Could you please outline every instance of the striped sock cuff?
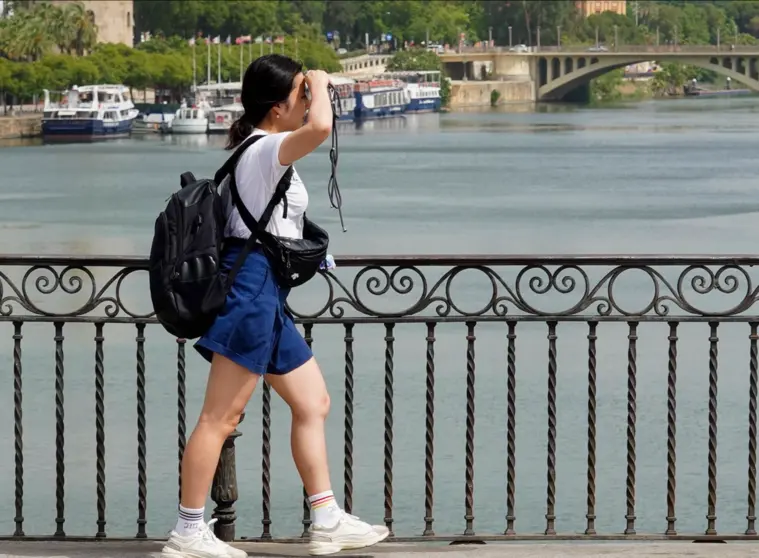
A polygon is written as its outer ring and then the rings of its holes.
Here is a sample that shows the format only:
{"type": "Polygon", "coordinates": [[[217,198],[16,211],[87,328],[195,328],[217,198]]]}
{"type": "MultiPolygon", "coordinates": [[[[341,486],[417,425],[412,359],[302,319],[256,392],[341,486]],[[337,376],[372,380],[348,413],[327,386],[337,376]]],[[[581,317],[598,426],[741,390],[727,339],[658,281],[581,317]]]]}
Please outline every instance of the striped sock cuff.
{"type": "Polygon", "coordinates": [[[313,496],[309,498],[310,506],[312,510],[326,506],[335,501],[334,495],[332,491],[327,491],[313,496]]]}
{"type": "Polygon", "coordinates": [[[196,521],[202,521],[204,517],[204,508],[196,509],[186,508],[180,505],[179,508],[179,518],[185,521],[193,522],[196,521]]]}

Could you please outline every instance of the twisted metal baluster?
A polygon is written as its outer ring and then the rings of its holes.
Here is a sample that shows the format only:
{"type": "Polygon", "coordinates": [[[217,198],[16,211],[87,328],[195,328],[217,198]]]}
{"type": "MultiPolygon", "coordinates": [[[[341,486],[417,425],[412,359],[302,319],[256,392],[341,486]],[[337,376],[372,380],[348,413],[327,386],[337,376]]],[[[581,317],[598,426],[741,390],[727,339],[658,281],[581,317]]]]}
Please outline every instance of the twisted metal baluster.
{"type": "Polygon", "coordinates": [[[628,338],[628,378],[627,401],[627,467],[626,490],[626,505],[627,509],[625,534],[635,534],[635,493],[636,471],[636,406],[637,394],[636,390],[637,378],[637,322],[630,322],[628,338]]]}
{"type": "Polygon", "coordinates": [[[271,436],[270,426],[271,422],[271,389],[268,382],[264,381],[262,403],[262,513],[263,511],[262,523],[263,529],[261,539],[268,540],[272,538],[270,527],[271,523],[270,496],[270,458],[271,448],[270,444],[271,436]]]}
{"type": "Polygon", "coordinates": [[[718,322],[710,322],[709,375],[709,393],[708,460],[708,491],[707,528],[705,534],[710,535],[716,534],[717,463],[717,391],[718,369],[718,338],[717,334],[718,322]]]}
{"type": "Polygon", "coordinates": [[[515,464],[516,450],[515,446],[516,440],[516,331],[516,321],[508,321],[507,375],[507,494],[507,510],[505,535],[515,535],[515,464]]]}
{"type": "Polygon", "coordinates": [[[666,535],[677,535],[675,524],[676,520],[675,512],[676,492],[676,392],[677,370],[677,344],[678,338],[677,334],[678,322],[670,322],[668,361],[668,391],[667,442],[667,524],[666,535]]]}
{"type": "Polygon", "coordinates": [[[147,538],[146,527],[147,522],[146,515],[147,497],[146,476],[146,399],[145,388],[146,384],[145,371],[145,355],[144,351],[145,337],[145,323],[136,324],[137,331],[136,340],[137,348],[136,352],[137,368],[137,428],[138,450],[138,516],[137,523],[138,527],[137,538],[147,538]]]}
{"type": "Polygon", "coordinates": [[[547,482],[547,509],[545,517],[547,522],[545,531],[545,535],[555,535],[555,491],[556,469],[556,428],[557,424],[556,403],[557,370],[556,333],[557,321],[548,321],[548,339],[549,343],[548,358],[548,420],[547,482]]]}
{"type": "Polygon", "coordinates": [[[178,444],[178,500],[181,500],[182,472],[182,464],[183,456],[186,445],[186,373],[185,350],[186,340],[179,338],[176,340],[177,346],[177,422],[178,444]]]}
{"type": "Polygon", "coordinates": [[[13,321],[14,330],[13,339],[14,341],[13,360],[14,394],[14,454],[15,468],[14,472],[15,484],[15,515],[14,519],[15,525],[14,537],[24,537],[23,522],[24,522],[23,511],[24,475],[23,463],[24,459],[23,448],[22,375],[22,353],[21,342],[23,338],[22,331],[23,321],[13,321]]]}
{"type": "MultiPolygon", "coordinates": [[[[303,501],[303,510],[302,508],[303,516],[302,520],[303,530],[301,534],[301,538],[308,538],[309,534],[309,529],[311,524],[310,511],[310,504],[308,499],[308,495],[304,487],[302,491],[303,501]]],[[[311,349],[313,342],[313,323],[308,322],[303,324],[304,330],[304,339],[308,347],[311,349]]]]}
{"type": "Polygon", "coordinates": [[[393,399],[393,374],[394,338],[393,334],[395,323],[387,323],[385,340],[386,344],[385,354],[384,397],[384,505],[385,513],[384,522],[390,532],[390,536],[393,536],[392,526],[393,522],[393,399]]]}
{"type": "Polygon", "coordinates": [[[587,506],[585,535],[596,535],[595,522],[596,517],[595,513],[596,441],[596,385],[597,381],[596,362],[597,321],[588,322],[589,331],[587,336],[588,344],[588,398],[587,409],[588,413],[587,448],[587,506]]]}
{"type": "Polygon", "coordinates": [[[748,469],[748,506],[746,535],[756,535],[755,523],[756,519],[756,463],[757,445],[756,441],[757,433],[757,385],[758,381],[757,344],[759,337],[757,330],[759,323],[750,322],[750,352],[749,424],[748,432],[749,436],[748,469]]]}
{"type": "Polygon", "coordinates": [[[64,502],[65,486],[65,472],[64,449],[65,444],[64,433],[64,383],[63,322],[54,322],[55,332],[55,373],[56,439],[55,443],[56,449],[56,529],[54,537],[65,537],[64,525],[65,519],[65,506],[64,502]]]}
{"type": "Polygon", "coordinates": [[[352,513],[353,477],[353,399],[354,395],[353,330],[354,324],[350,323],[346,323],[344,327],[345,329],[344,341],[345,345],[345,393],[344,408],[345,412],[344,425],[344,508],[347,513],[352,513]]]}
{"type": "Polygon", "coordinates": [[[433,524],[434,482],[434,411],[435,389],[435,365],[434,358],[435,328],[436,324],[428,321],[427,325],[426,370],[426,397],[425,422],[425,528],[422,536],[434,536],[433,524]]]}
{"type": "Polygon", "coordinates": [[[103,321],[95,324],[96,331],[94,340],[96,344],[95,357],[95,403],[96,425],[96,480],[97,508],[98,516],[96,537],[102,538],[106,536],[105,528],[106,524],[105,514],[106,510],[105,457],[105,425],[104,402],[104,356],[103,351],[104,335],[103,331],[104,327],[103,321]]]}
{"type": "Polygon", "coordinates": [[[465,518],[466,524],[464,535],[474,535],[473,523],[474,519],[473,510],[474,488],[474,438],[475,416],[475,338],[474,334],[475,322],[467,322],[467,347],[466,364],[467,368],[466,385],[466,433],[465,456],[465,518]]]}

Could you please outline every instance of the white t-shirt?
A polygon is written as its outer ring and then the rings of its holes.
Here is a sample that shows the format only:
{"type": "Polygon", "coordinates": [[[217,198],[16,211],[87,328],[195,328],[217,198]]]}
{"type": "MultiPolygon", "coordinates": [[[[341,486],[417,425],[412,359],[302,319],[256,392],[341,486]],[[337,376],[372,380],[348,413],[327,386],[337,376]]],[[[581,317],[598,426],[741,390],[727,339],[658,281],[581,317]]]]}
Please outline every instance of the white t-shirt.
{"type": "MultiPolygon", "coordinates": [[[[290,132],[271,134],[256,128],[251,135],[265,135],[244,152],[237,164],[235,178],[241,200],[254,218],[258,220],[273,196],[276,186],[288,168],[279,163],[279,150],[282,142],[290,132]]],[[[304,215],[308,204],[308,194],[304,184],[294,168],[291,183],[286,195],[287,201],[287,218],[283,217],[284,204],[281,202],[275,207],[266,229],[271,234],[288,238],[302,239],[304,215]]],[[[235,206],[228,218],[224,235],[246,239],[251,235],[235,206]]]]}

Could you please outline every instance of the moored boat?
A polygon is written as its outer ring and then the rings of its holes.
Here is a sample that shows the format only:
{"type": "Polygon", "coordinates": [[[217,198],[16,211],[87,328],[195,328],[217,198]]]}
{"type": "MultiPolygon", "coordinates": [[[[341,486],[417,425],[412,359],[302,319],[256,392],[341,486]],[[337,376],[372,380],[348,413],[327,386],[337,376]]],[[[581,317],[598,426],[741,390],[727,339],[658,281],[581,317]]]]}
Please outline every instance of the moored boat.
{"type": "Polygon", "coordinates": [[[162,133],[170,124],[174,117],[174,114],[161,112],[153,112],[149,113],[140,113],[133,123],[132,134],[139,134],[162,133]]]}
{"type": "Polygon", "coordinates": [[[441,107],[441,71],[398,71],[396,72],[387,72],[378,76],[381,78],[398,79],[404,82],[409,93],[410,100],[405,112],[413,112],[417,113],[430,112],[438,112],[441,107]]]}
{"type": "Polygon", "coordinates": [[[206,103],[202,101],[199,103],[188,106],[184,105],[178,109],[174,117],[166,130],[173,134],[206,134],[208,131],[208,118],[210,111],[210,106],[206,103]]]}
{"type": "Polygon", "coordinates": [[[330,82],[335,88],[338,94],[340,101],[341,112],[338,116],[338,121],[345,122],[351,122],[355,120],[355,115],[356,101],[355,90],[356,80],[348,77],[337,75],[329,75],[330,82]]]}
{"type": "Polygon", "coordinates": [[[239,102],[212,108],[208,113],[208,134],[227,134],[234,121],[241,117],[244,113],[244,107],[239,102]]]}
{"type": "Polygon", "coordinates": [[[361,120],[379,118],[388,118],[401,116],[405,113],[410,101],[409,92],[406,85],[402,81],[395,79],[372,79],[365,81],[358,81],[354,87],[355,101],[356,105],[354,111],[355,120],[361,120]]]}
{"type": "Polygon", "coordinates": [[[135,118],[140,114],[129,96],[129,90],[123,85],[98,84],[94,85],[74,86],[69,90],[64,92],[60,102],[54,103],[50,101],[50,91],[44,90],[44,103],[42,123],[42,131],[43,139],[104,139],[130,136],[135,118]]]}

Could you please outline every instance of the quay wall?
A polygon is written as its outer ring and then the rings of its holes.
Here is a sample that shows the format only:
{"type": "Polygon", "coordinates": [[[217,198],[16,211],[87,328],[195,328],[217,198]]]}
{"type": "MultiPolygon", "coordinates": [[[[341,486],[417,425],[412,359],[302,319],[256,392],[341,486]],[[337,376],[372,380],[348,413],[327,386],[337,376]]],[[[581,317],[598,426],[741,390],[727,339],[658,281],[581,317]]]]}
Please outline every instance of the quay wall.
{"type": "Polygon", "coordinates": [[[36,137],[41,135],[41,123],[42,115],[39,113],[35,114],[6,117],[0,117],[0,140],[5,139],[16,139],[21,138],[36,137]]]}
{"type": "Polygon", "coordinates": [[[518,81],[452,81],[451,86],[451,108],[490,106],[491,100],[491,93],[494,89],[500,93],[498,104],[509,103],[535,102],[536,98],[535,83],[531,80],[520,80],[518,81]]]}

